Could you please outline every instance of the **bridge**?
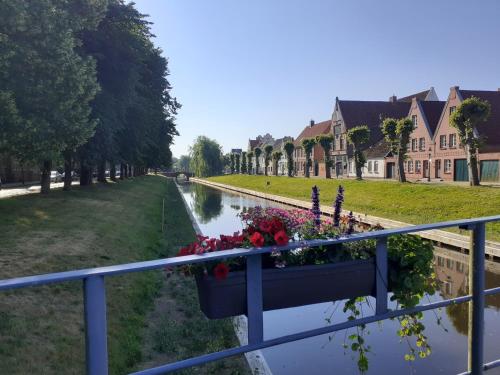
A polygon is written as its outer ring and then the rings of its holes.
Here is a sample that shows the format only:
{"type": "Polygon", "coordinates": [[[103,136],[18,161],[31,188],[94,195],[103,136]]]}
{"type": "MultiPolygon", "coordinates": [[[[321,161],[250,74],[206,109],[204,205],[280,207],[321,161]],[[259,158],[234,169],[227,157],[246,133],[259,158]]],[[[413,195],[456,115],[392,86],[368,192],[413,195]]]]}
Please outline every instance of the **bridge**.
{"type": "Polygon", "coordinates": [[[167,177],[171,177],[177,179],[178,176],[183,175],[185,176],[187,181],[189,181],[189,178],[194,176],[194,174],[193,172],[185,171],[170,171],[166,172],[163,172],[163,174],[167,177]]]}

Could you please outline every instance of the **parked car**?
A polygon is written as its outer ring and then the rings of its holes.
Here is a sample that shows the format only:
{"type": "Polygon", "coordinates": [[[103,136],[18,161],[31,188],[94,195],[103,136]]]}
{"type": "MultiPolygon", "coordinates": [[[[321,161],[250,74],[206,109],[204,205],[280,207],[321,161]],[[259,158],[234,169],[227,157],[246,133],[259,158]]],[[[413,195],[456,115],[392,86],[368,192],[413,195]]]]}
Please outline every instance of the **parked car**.
{"type": "Polygon", "coordinates": [[[61,182],[63,179],[62,174],[60,174],[57,170],[56,172],[55,170],[50,172],[50,181],[53,182],[61,182]]]}

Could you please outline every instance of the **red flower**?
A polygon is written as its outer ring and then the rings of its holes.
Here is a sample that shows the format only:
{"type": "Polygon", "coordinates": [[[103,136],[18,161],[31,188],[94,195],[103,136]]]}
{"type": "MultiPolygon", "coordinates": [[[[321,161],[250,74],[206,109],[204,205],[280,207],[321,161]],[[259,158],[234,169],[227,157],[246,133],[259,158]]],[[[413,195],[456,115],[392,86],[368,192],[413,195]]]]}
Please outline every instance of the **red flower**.
{"type": "Polygon", "coordinates": [[[284,225],[282,221],[278,218],[277,219],[276,217],[272,219],[271,224],[272,229],[271,230],[272,233],[275,234],[280,231],[283,230],[284,230],[284,225]]]}
{"type": "Polygon", "coordinates": [[[248,233],[248,235],[251,235],[256,232],[256,228],[252,226],[250,226],[246,229],[246,233],[248,233]]]}
{"type": "Polygon", "coordinates": [[[180,256],[184,256],[191,255],[191,251],[189,247],[184,247],[180,249],[177,255],[180,256]]]}
{"type": "Polygon", "coordinates": [[[268,221],[261,221],[259,225],[260,230],[265,233],[269,233],[271,231],[272,227],[270,222],[268,221]]]}
{"type": "Polygon", "coordinates": [[[256,247],[262,247],[264,244],[264,237],[258,232],[256,232],[252,234],[250,238],[250,242],[256,247]]]}
{"type": "Polygon", "coordinates": [[[288,244],[289,239],[285,231],[281,230],[275,234],[274,237],[275,240],[277,245],[279,246],[283,246],[287,244],[288,244]]]}
{"type": "Polygon", "coordinates": [[[213,271],[214,275],[217,280],[222,280],[226,278],[229,272],[229,267],[225,264],[223,263],[219,263],[214,269],[213,271]]]}

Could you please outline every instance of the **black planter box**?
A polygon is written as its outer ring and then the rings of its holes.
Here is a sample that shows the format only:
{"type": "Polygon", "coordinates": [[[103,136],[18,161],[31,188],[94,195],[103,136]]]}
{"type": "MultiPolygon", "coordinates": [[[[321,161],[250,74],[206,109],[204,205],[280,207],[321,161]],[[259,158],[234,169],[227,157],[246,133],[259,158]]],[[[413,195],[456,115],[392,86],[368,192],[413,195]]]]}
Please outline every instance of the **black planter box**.
{"type": "MultiPolygon", "coordinates": [[[[375,259],[342,262],[331,264],[292,267],[280,269],[263,269],[262,273],[263,289],[263,307],[265,311],[339,300],[375,294],[375,259]]],[[[223,280],[217,280],[212,276],[200,276],[196,278],[200,308],[209,319],[216,319],[247,314],[246,287],[246,271],[238,271],[230,272],[227,278],[223,280]]]]}

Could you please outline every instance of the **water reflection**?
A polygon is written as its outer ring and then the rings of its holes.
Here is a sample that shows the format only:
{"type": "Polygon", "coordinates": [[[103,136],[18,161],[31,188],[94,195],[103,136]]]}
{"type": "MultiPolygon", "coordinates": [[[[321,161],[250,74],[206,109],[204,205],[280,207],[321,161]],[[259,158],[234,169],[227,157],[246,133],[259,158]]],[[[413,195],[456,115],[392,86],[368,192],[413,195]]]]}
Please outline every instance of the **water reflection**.
{"type": "Polygon", "coordinates": [[[220,193],[215,190],[207,189],[202,185],[197,184],[193,184],[191,189],[191,193],[193,197],[192,204],[191,208],[195,213],[197,217],[203,224],[213,220],[220,216],[222,212],[223,208],[222,203],[222,197],[220,193]]]}
{"type": "MultiPolygon", "coordinates": [[[[407,350],[407,345],[401,344],[396,332],[399,327],[397,322],[387,320],[380,324],[376,323],[368,325],[370,333],[367,338],[374,351],[369,356],[369,374],[450,374],[463,372],[467,366],[467,326],[468,304],[460,304],[438,311],[431,311],[424,313],[425,332],[432,347],[431,357],[411,363],[404,361],[403,357],[407,350]],[[441,318],[438,325],[437,317],[441,318]]],[[[330,341],[330,336],[324,335],[263,350],[263,354],[274,375],[331,374],[359,374],[356,363],[349,352],[342,348],[344,330],[330,341]]],[[[182,187],[184,196],[191,207],[203,233],[210,236],[217,236],[222,233],[230,233],[242,229],[241,223],[236,214],[246,208],[258,205],[284,207],[279,204],[252,197],[216,190],[205,186],[193,184],[182,187]],[[206,203],[210,198],[212,203],[206,203]]],[[[332,313],[332,303],[327,303],[266,312],[264,318],[265,338],[268,339],[309,329],[323,327],[327,324],[325,318],[332,313]]],[[[449,249],[435,248],[434,268],[439,282],[439,289],[434,295],[424,297],[422,303],[432,302],[468,294],[468,256],[449,249]]],[[[485,360],[490,361],[500,357],[500,296],[490,296],[486,298],[485,323],[485,360]]],[[[486,287],[490,288],[500,286],[500,263],[486,261],[486,287]]],[[[340,306],[333,315],[331,324],[339,323],[347,319],[340,306]]],[[[491,374],[500,374],[492,369],[491,374]]]]}

